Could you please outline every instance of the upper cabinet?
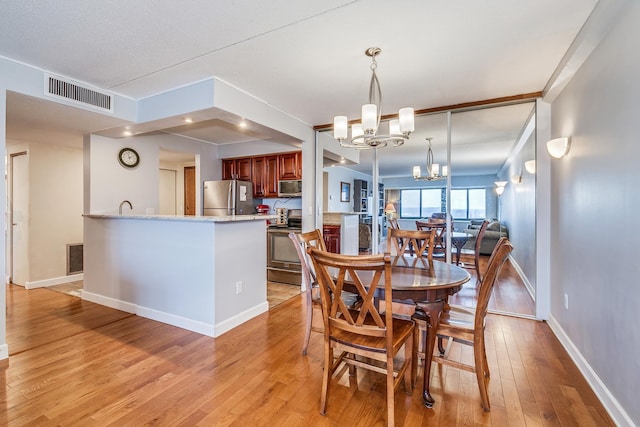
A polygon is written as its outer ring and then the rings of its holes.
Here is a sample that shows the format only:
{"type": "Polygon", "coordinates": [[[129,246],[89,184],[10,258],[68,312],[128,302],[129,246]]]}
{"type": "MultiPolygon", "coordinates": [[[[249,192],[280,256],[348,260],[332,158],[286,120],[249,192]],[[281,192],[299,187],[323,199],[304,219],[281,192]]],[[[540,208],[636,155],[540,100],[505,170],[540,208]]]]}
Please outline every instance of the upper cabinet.
{"type": "Polygon", "coordinates": [[[266,156],[252,157],[252,168],[253,196],[262,198],[277,197],[278,195],[278,159],[277,155],[268,155],[266,156]]]}
{"type": "Polygon", "coordinates": [[[284,180],[296,180],[302,178],[302,154],[299,150],[298,152],[285,153],[279,155],[279,179],[284,180]]]}
{"type": "Polygon", "coordinates": [[[278,197],[278,180],[302,179],[302,175],[301,171],[302,157],[301,152],[289,152],[287,153],[229,159],[222,159],[222,179],[236,179],[253,182],[253,197],[264,198],[273,198],[278,197]]]}
{"type": "Polygon", "coordinates": [[[222,179],[236,179],[244,181],[252,181],[252,157],[244,157],[246,158],[226,159],[222,159],[222,179]]]}

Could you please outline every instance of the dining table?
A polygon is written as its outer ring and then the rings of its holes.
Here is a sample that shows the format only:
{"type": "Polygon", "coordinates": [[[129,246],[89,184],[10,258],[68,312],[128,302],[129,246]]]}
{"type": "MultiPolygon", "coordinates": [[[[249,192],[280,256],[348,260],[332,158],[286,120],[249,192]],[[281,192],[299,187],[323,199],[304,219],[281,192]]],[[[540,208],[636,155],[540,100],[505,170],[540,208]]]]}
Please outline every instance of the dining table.
{"type": "MultiPolygon", "coordinates": [[[[391,266],[392,300],[404,303],[412,303],[426,314],[428,324],[425,344],[425,362],[423,372],[423,402],[426,407],[431,408],[435,402],[430,393],[430,377],[432,358],[437,336],[437,331],[441,315],[449,296],[459,292],[463,285],[470,280],[470,275],[466,269],[446,262],[433,260],[427,263],[416,262],[410,263],[399,263],[391,266]]],[[[384,289],[380,288],[377,298],[384,299],[384,289]]]]}

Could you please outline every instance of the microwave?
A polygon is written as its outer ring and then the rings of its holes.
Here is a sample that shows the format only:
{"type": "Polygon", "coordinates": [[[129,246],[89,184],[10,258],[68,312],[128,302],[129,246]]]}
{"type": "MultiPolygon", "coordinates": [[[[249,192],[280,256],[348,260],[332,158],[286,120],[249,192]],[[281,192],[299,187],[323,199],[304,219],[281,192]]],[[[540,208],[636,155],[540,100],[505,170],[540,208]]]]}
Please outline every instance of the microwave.
{"type": "Polygon", "coordinates": [[[301,197],[302,193],[302,180],[279,180],[278,183],[278,197],[301,197]]]}

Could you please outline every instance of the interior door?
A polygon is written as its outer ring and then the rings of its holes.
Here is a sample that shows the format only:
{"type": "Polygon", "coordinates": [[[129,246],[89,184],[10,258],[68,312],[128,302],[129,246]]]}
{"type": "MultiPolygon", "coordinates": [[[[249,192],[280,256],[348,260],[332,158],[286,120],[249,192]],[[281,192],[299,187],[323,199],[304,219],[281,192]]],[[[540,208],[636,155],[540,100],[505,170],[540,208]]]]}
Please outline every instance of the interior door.
{"type": "Polygon", "coordinates": [[[184,215],[196,215],[196,190],[195,177],[196,173],[195,166],[189,166],[184,168],[184,215]]]}
{"type": "Polygon", "coordinates": [[[161,215],[176,215],[176,171],[169,169],[160,169],[159,213],[161,215]]]}
{"type": "Polygon", "coordinates": [[[11,166],[10,207],[9,211],[11,228],[10,235],[10,246],[9,277],[12,283],[24,285],[28,279],[28,169],[28,159],[26,151],[10,155],[11,166]]]}

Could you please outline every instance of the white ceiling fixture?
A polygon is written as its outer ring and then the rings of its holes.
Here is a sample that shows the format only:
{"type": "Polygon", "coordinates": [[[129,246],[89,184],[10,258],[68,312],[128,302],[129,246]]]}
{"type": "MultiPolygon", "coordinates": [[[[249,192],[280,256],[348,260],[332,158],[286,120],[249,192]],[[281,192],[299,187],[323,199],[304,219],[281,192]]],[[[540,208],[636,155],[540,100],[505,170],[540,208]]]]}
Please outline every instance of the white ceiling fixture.
{"type": "Polygon", "coordinates": [[[405,141],[414,130],[414,109],[409,107],[401,108],[398,113],[399,118],[389,121],[389,132],[385,134],[379,134],[382,105],[382,90],[376,72],[377,67],[376,56],[381,53],[381,49],[377,47],[370,47],[364,53],[373,60],[370,68],[372,72],[369,88],[369,103],[362,106],[361,123],[353,123],[351,130],[351,137],[348,141],[348,121],[347,116],[334,116],[334,137],[344,147],[360,149],[383,148],[390,143],[397,147],[403,145],[405,141]]]}
{"type": "Polygon", "coordinates": [[[427,160],[426,167],[427,165],[427,175],[422,176],[420,166],[413,166],[413,178],[417,181],[425,180],[429,181],[436,180],[442,180],[447,178],[448,172],[448,166],[444,165],[442,168],[442,174],[440,174],[440,166],[438,163],[434,163],[434,157],[433,152],[431,147],[431,143],[432,137],[427,137],[426,140],[428,141],[427,160]]]}

